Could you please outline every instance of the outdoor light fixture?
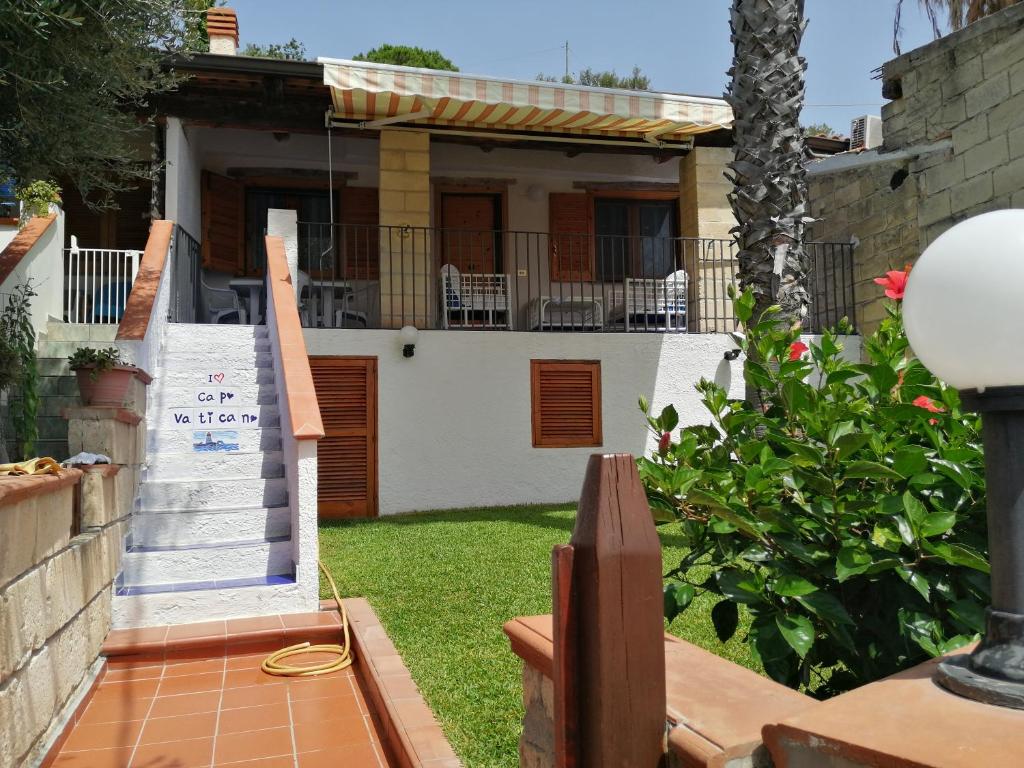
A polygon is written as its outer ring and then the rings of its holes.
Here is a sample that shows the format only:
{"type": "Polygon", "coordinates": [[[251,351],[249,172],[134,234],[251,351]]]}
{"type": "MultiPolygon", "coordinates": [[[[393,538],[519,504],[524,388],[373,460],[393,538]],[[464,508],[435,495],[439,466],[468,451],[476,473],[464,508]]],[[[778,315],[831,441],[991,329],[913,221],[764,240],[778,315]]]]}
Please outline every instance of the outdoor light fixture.
{"type": "Polygon", "coordinates": [[[418,331],[414,326],[406,325],[401,328],[399,332],[399,340],[402,347],[403,356],[407,358],[413,357],[415,352],[415,348],[418,336],[418,331]]]}
{"type": "Polygon", "coordinates": [[[903,303],[906,332],[913,351],[936,376],[960,390],[963,407],[981,413],[985,454],[992,605],[986,610],[986,632],[974,652],[955,656],[940,664],[935,677],[941,685],[962,696],[992,704],[1024,709],[1024,306],[1024,210],[1005,210],[984,214],[962,222],[939,237],[924,252],[910,274],[903,303]]]}

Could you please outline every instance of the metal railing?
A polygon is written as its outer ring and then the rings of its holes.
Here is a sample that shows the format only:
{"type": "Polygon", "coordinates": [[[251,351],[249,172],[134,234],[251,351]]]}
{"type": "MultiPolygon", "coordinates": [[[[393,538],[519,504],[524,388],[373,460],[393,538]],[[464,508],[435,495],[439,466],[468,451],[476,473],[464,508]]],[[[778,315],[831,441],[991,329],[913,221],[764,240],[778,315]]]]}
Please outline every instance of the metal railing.
{"type": "MultiPolygon", "coordinates": [[[[407,324],[423,328],[598,332],[724,332],[737,327],[727,288],[736,281],[736,247],[732,240],[650,236],[563,234],[503,230],[481,231],[428,228],[308,223],[298,223],[300,315],[304,327],[351,328],[397,328],[407,324]]],[[[808,284],[813,302],[804,325],[808,332],[817,332],[854,313],[852,246],[848,243],[805,243],[811,267],[808,284]]]]}
{"type": "Polygon", "coordinates": [[[121,319],[137,273],[142,251],[86,248],[79,248],[72,237],[72,247],[65,249],[63,314],[66,323],[117,324],[121,319]]]}
{"type": "Polygon", "coordinates": [[[169,305],[170,322],[193,323],[202,322],[201,278],[202,262],[200,242],[179,224],[175,228],[172,256],[171,293],[169,305]]]}

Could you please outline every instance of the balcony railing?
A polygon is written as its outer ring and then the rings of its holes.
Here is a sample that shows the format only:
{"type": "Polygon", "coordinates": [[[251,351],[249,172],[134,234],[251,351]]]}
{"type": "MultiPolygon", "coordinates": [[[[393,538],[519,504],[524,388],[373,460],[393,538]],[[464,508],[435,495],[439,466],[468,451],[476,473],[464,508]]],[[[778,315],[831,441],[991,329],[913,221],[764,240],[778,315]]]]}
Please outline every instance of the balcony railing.
{"type": "MultiPolygon", "coordinates": [[[[350,328],[397,328],[407,324],[425,328],[531,331],[710,333],[733,330],[737,325],[727,293],[738,269],[733,241],[676,237],[563,234],[503,230],[481,231],[427,228],[298,223],[300,310],[303,327],[350,328]]],[[[851,244],[813,242],[805,245],[810,262],[809,289],[813,300],[804,327],[811,333],[833,326],[843,317],[853,318],[854,298],[851,244]]]]}
{"type": "Polygon", "coordinates": [[[63,311],[65,321],[71,323],[117,324],[122,316],[138,270],[141,252],[136,250],[118,250],[87,248],[79,248],[72,237],[72,247],[65,250],[64,288],[63,311]]]}

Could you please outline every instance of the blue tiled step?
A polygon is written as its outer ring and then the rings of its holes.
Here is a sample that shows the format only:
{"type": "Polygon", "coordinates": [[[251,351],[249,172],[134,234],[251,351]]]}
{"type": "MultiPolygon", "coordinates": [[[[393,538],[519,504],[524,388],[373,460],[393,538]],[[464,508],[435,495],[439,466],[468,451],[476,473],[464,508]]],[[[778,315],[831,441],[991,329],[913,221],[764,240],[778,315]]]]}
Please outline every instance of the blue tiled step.
{"type": "Polygon", "coordinates": [[[244,587],[286,585],[295,583],[294,574],[283,574],[209,581],[180,582],[176,583],[140,585],[135,586],[119,584],[116,589],[116,596],[131,596],[135,595],[227,589],[244,587]]]}
{"type": "Polygon", "coordinates": [[[130,544],[127,548],[127,553],[165,552],[184,551],[202,549],[224,549],[238,547],[245,547],[262,544],[285,542],[292,540],[289,534],[280,536],[266,537],[258,539],[215,542],[205,542],[177,545],[172,544],[164,545],[140,545],[130,544]]]}

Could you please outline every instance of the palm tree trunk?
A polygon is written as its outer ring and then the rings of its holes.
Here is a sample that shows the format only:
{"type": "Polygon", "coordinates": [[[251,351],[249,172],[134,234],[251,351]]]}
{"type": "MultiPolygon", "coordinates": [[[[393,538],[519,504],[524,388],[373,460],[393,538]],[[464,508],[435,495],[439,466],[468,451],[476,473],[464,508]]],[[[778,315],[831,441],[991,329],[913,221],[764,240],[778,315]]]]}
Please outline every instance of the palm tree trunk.
{"type": "MultiPolygon", "coordinates": [[[[778,321],[789,324],[802,322],[809,304],[807,285],[808,260],[803,247],[805,225],[808,219],[803,132],[799,121],[804,99],[806,62],[798,53],[805,26],[803,0],[732,0],[731,25],[734,56],[726,98],[734,112],[734,160],[730,166],[734,188],[729,200],[736,219],[740,287],[751,289],[755,296],[755,320],[770,306],[777,303],[783,308],[778,321]]],[[[757,398],[748,391],[748,399],[755,403],[757,398]]]]}

